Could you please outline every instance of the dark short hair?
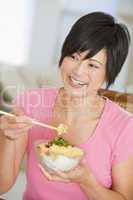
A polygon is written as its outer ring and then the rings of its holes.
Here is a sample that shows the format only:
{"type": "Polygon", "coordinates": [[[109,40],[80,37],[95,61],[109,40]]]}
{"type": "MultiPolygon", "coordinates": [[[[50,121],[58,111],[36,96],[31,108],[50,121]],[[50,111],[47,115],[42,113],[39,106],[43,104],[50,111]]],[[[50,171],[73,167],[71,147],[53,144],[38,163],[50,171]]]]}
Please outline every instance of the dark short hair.
{"type": "Polygon", "coordinates": [[[114,82],[117,76],[121,70],[122,66],[124,63],[128,53],[130,41],[130,35],[128,29],[125,24],[117,23],[114,18],[114,17],[106,13],[100,12],[94,12],[86,15],[77,20],[77,21],[72,27],[66,38],[62,47],[61,53],[61,57],[59,61],[59,66],[61,65],[64,58],[64,57],[69,56],[76,52],[82,52],[86,50],[89,50],[89,52],[85,59],[93,56],[97,53],[102,49],[105,48],[107,53],[106,75],[106,78],[107,88],[114,82]]]}

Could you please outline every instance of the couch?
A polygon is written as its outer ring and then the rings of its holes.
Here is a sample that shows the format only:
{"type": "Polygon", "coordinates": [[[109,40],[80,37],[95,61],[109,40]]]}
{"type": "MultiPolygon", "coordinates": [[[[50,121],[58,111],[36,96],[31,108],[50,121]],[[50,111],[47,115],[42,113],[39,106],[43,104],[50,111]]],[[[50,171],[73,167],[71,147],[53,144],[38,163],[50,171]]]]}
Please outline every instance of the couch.
{"type": "Polygon", "coordinates": [[[129,93],[124,93],[116,91],[103,89],[100,89],[99,94],[107,97],[111,100],[115,102],[121,106],[122,107],[129,112],[133,113],[133,94],[129,93]]]}

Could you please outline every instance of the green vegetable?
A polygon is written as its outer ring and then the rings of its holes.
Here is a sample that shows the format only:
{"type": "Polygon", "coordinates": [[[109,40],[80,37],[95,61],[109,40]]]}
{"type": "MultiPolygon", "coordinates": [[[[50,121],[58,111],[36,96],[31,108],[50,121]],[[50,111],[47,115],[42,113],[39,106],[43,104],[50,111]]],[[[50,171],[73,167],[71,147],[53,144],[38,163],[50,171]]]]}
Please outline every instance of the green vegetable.
{"type": "Polygon", "coordinates": [[[58,138],[53,140],[48,143],[48,146],[52,146],[54,144],[60,146],[65,146],[66,147],[71,145],[69,142],[60,137],[58,138]]]}

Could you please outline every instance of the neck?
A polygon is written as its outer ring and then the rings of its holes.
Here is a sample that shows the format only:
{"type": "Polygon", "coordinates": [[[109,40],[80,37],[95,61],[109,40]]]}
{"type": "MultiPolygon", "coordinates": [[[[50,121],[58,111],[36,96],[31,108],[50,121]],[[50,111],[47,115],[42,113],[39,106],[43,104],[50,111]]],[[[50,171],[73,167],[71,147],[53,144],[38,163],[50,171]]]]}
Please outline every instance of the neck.
{"type": "Polygon", "coordinates": [[[59,96],[59,102],[63,109],[67,111],[67,110],[70,111],[68,110],[79,112],[90,110],[91,111],[97,110],[98,106],[99,108],[99,103],[101,103],[101,97],[95,93],[87,96],[80,96],[82,97],[76,96],[72,96],[67,93],[64,89],[65,88],[62,88],[60,93],[59,96]]]}

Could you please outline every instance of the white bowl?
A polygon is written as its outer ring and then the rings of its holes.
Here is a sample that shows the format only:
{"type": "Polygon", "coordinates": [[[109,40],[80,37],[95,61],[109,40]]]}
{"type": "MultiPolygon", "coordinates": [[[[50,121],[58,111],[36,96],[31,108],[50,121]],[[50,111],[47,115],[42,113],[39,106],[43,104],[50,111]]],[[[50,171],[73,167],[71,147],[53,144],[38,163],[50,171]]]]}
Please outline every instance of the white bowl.
{"type": "Polygon", "coordinates": [[[73,157],[71,156],[67,156],[59,153],[59,154],[53,157],[50,153],[45,153],[40,155],[40,152],[37,150],[38,146],[38,145],[43,144],[47,144],[47,142],[45,141],[41,141],[36,143],[36,153],[38,160],[40,163],[44,168],[48,168],[50,170],[59,171],[57,170],[63,171],[65,172],[73,169],[78,165],[82,158],[84,154],[83,151],[81,156],[81,154],[77,156],[73,157]]]}
{"type": "Polygon", "coordinates": [[[63,171],[67,171],[71,170],[76,167],[81,159],[81,157],[78,157],[72,158],[62,155],[58,155],[57,159],[52,160],[54,159],[51,158],[51,156],[45,154],[42,159],[42,164],[47,165],[45,166],[49,168],[49,169],[57,171],[58,170],[63,171]]]}

